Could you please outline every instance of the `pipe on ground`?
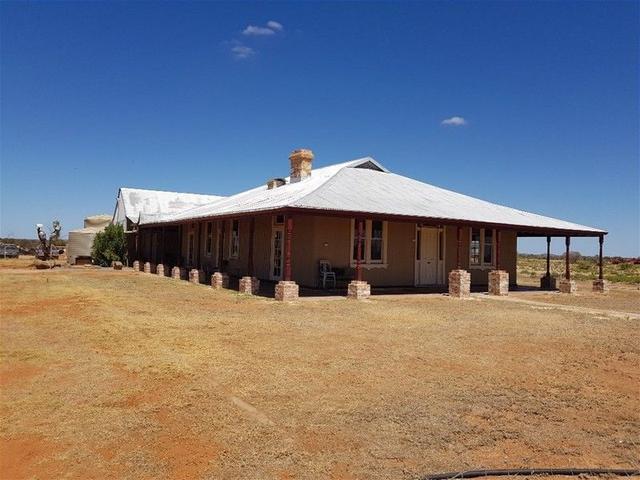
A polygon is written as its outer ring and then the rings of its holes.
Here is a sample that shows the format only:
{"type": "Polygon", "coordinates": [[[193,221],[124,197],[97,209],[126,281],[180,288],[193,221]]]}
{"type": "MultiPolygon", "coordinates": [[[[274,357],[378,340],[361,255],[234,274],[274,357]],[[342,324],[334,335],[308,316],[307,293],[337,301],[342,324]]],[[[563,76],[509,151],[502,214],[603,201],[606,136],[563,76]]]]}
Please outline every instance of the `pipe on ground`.
{"type": "Polygon", "coordinates": [[[606,475],[629,476],[640,476],[640,469],[609,469],[587,468],[538,468],[534,469],[505,469],[483,470],[474,470],[434,474],[430,474],[422,477],[422,480],[446,480],[451,479],[474,478],[492,476],[522,476],[545,475],[606,475]]]}

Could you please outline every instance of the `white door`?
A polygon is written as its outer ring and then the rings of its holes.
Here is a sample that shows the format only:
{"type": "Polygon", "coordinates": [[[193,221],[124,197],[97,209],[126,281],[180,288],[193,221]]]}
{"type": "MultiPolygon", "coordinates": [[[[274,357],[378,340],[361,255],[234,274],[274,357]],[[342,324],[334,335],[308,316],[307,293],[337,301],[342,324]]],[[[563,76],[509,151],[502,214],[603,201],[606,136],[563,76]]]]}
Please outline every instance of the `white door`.
{"type": "Polygon", "coordinates": [[[416,244],[416,285],[434,285],[442,283],[443,260],[441,244],[442,233],[438,228],[420,227],[417,229],[416,244]]]}
{"type": "Polygon", "coordinates": [[[270,276],[272,280],[282,280],[283,260],[284,229],[275,227],[272,231],[272,238],[271,261],[270,276]]]}

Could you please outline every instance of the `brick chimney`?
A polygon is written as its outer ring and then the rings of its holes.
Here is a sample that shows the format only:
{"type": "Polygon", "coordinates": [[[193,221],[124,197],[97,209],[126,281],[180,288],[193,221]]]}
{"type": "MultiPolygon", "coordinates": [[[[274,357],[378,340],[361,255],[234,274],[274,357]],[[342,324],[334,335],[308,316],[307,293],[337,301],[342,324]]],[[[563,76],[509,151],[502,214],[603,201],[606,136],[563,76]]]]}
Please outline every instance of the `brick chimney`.
{"type": "Polygon", "coordinates": [[[292,152],[289,157],[290,161],[290,183],[295,183],[311,176],[312,166],[312,162],[314,158],[313,152],[308,149],[297,149],[292,152]]]}

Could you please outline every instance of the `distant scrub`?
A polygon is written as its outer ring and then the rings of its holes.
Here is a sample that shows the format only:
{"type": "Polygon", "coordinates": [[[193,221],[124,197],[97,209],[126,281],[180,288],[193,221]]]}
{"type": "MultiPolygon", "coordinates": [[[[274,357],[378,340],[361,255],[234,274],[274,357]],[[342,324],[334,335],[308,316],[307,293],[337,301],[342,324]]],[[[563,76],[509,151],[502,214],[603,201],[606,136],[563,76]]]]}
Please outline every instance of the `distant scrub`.
{"type": "MultiPolygon", "coordinates": [[[[16,245],[27,251],[32,250],[40,246],[40,241],[36,238],[35,229],[34,232],[34,239],[14,238],[6,237],[0,238],[0,243],[7,244],[11,244],[16,245]]],[[[67,240],[63,239],[58,239],[53,243],[57,246],[66,246],[67,240]]]]}
{"type": "MultiPolygon", "coordinates": [[[[603,271],[605,279],[614,282],[640,284],[640,263],[636,258],[625,259],[618,257],[604,257],[603,271]]],[[[599,269],[597,257],[578,256],[570,257],[571,269],[571,277],[577,280],[593,280],[597,278],[599,269]]],[[[546,255],[520,254],[518,258],[518,271],[520,275],[536,277],[542,276],[546,271],[546,255]]],[[[563,256],[552,255],[550,265],[551,273],[559,278],[564,275],[565,263],[563,256]]]]}

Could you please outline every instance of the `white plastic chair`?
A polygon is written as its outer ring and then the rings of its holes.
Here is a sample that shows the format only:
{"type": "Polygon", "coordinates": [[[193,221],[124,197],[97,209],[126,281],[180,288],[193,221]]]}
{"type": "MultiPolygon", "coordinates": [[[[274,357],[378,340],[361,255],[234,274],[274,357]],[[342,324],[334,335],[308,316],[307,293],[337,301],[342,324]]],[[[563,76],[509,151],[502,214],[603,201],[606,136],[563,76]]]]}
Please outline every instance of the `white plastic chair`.
{"type": "Polygon", "coordinates": [[[327,278],[333,282],[333,288],[336,288],[336,274],[332,270],[330,262],[326,260],[319,260],[319,268],[320,278],[322,282],[322,288],[325,290],[326,286],[327,278]]]}

